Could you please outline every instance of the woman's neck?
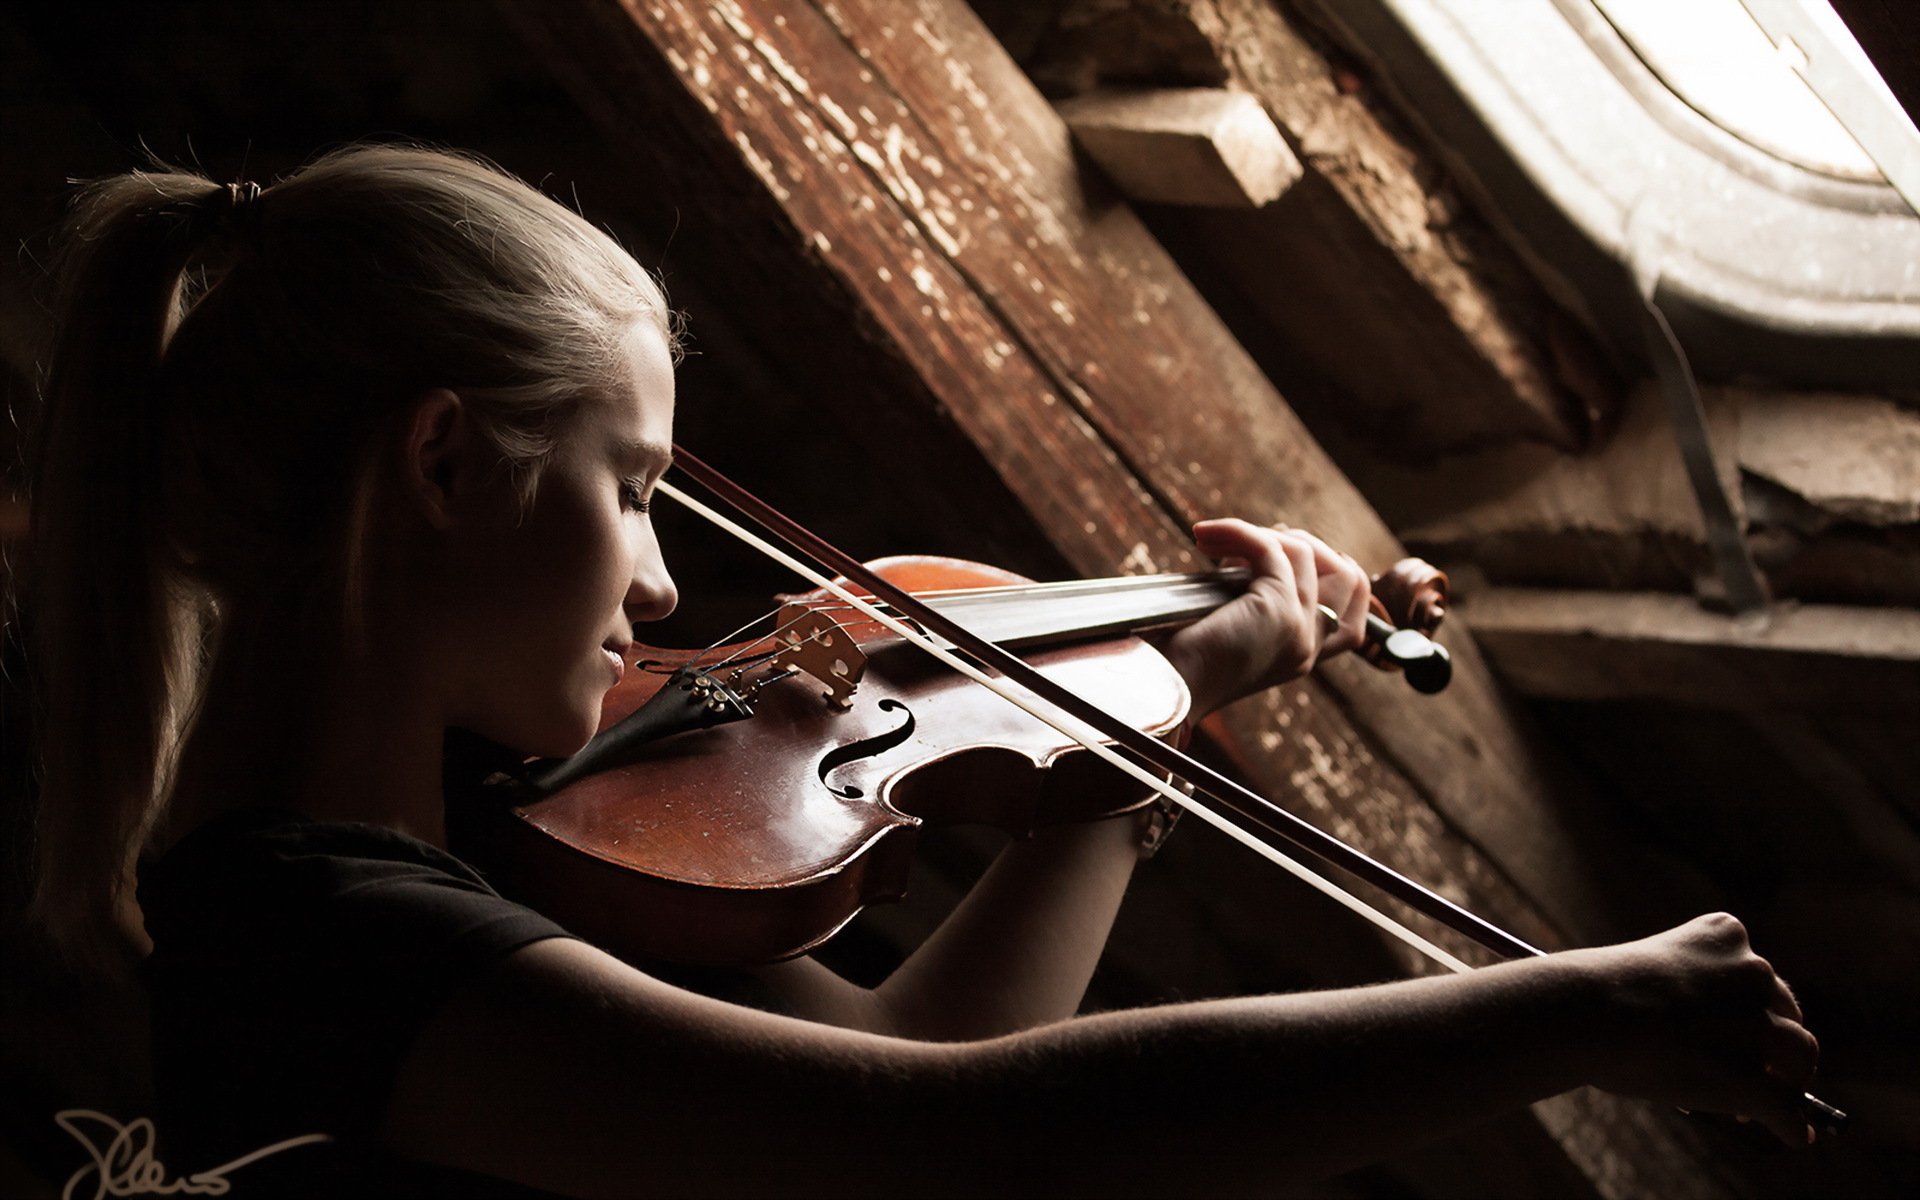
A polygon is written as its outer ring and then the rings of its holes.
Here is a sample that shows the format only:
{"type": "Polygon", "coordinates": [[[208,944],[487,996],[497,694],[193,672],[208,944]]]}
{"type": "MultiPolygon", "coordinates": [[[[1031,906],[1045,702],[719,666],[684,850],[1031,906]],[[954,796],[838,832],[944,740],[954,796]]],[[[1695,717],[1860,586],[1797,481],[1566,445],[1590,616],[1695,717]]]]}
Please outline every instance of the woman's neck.
{"type": "MultiPolygon", "coordinates": [[[[269,645],[255,655],[237,641],[215,663],[202,709],[182,752],[163,842],[168,844],[213,816],[257,803],[293,809],[317,819],[378,823],[444,848],[442,761],[445,721],[406,660],[386,659],[378,670],[340,660],[305,674],[300,654],[269,645]]],[[[284,645],[313,644],[293,638],[284,645]]]]}

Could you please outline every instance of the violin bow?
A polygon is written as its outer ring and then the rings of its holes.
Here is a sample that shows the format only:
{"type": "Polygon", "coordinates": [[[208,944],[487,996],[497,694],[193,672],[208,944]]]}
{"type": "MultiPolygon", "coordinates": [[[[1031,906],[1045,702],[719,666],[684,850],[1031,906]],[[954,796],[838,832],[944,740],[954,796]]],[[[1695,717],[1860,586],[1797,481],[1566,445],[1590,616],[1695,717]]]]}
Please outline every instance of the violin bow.
{"type": "MultiPolygon", "coordinates": [[[[1137,729],[1062,686],[998,644],[978,636],[889,582],[675,443],[674,466],[792,550],[868,591],[870,601],[665,481],[658,488],[710,522],[776,560],[1075,741],[1111,765],[1284,869],[1441,965],[1460,973],[1471,969],[1467,963],[1199,803],[1192,796],[1117,753],[1102,738],[1183,781],[1275,837],[1374,886],[1503,958],[1543,957],[1545,952],[1457,905],[1161,740],[1137,729]],[[939,637],[1005,678],[997,679],[930,640],[928,632],[939,637]],[[1009,680],[1072,720],[1063,722],[1008,686],[1009,680]],[[886,603],[897,616],[879,610],[874,601],[886,603]]],[[[1847,1120],[1846,1113],[1805,1092],[1802,1114],[1825,1134],[1837,1133],[1847,1120]]]]}

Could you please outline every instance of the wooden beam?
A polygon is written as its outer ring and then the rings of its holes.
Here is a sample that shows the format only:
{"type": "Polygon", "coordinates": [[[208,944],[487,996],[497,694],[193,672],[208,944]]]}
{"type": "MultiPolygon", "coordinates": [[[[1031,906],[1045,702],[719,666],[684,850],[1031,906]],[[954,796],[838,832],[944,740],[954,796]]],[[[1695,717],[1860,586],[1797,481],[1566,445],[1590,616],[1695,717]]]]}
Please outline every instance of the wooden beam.
{"type": "Polygon", "coordinates": [[[1222,89],[1183,88],[1097,91],[1063,102],[1058,109],[1079,143],[1123,193],[1137,201],[1189,206],[1240,209],[1260,208],[1278,198],[1303,172],[1300,163],[1258,101],[1246,94],[1222,89]]]}
{"type": "Polygon", "coordinates": [[[1680,595],[1487,587],[1462,600],[1458,608],[1472,620],[1477,640],[1501,679],[1524,695],[1561,700],[1645,699],[1732,709],[1802,708],[1885,713],[1920,711],[1920,613],[1907,609],[1785,604],[1751,618],[1721,616],[1680,595]]]}

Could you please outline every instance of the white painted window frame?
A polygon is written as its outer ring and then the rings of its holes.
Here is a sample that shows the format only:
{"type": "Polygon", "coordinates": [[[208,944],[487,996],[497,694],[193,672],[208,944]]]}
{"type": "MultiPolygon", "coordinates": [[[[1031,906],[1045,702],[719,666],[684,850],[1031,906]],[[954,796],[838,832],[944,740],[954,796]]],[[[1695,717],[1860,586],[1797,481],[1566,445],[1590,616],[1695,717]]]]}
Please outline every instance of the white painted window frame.
{"type": "Polygon", "coordinates": [[[1402,100],[1401,110],[1425,130],[1448,166],[1558,299],[1627,357],[1636,357],[1637,283],[1657,282],[1657,296],[1703,378],[1758,380],[1794,386],[1920,390],[1920,222],[1888,184],[1836,179],[1773,156],[1726,132],[1680,100],[1637,56],[1589,0],[1302,0],[1402,100]]]}

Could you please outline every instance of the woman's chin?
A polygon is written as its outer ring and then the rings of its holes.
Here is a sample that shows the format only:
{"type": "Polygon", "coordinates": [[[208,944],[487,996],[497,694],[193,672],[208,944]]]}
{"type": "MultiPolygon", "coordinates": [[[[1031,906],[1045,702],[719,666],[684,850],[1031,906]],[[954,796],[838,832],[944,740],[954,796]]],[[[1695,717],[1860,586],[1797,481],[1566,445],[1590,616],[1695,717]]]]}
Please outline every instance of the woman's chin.
{"type": "Polygon", "coordinates": [[[598,712],[596,711],[591,720],[576,728],[571,738],[572,748],[564,752],[569,756],[584,748],[598,731],[598,712]]]}
{"type": "Polygon", "coordinates": [[[537,737],[529,738],[528,753],[543,758],[567,758],[583,749],[597,732],[599,714],[597,708],[591,716],[583,719],[576,713],[576,719],[562,727],[557,725],[539,730],[537,737]]]}
{"type": "Polygon", "coordinates": [[[552,692],[547,703],[521,703],[507,720],[507,727],[493,733],[482,727],[478,731],[505,745],[511,746],[527,755],[542,758],[567,758],[581,750],[598,732],[605,689],[595,692],[580,681],[574,681],[574,687],[566,692],[552,692]]]}

